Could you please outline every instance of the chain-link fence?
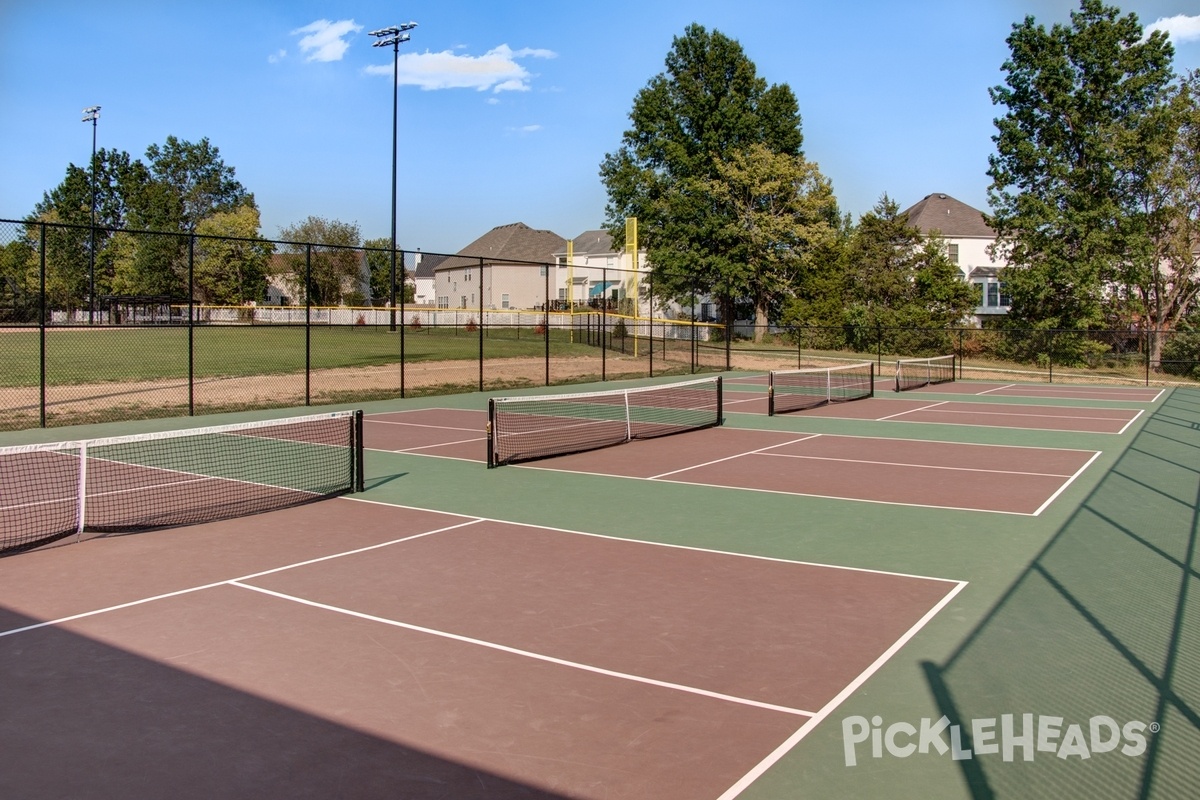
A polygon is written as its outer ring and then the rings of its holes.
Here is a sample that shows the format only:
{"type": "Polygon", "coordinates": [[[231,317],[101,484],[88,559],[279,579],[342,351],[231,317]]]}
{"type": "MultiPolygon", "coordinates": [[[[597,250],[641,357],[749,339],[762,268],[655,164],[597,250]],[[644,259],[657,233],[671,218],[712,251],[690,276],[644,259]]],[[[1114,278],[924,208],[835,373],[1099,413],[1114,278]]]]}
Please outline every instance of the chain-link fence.
{"type": "Polygon", "coordinates": [[[555,260],[515,261],[476,256],[397,252],[394,275],[388,250],[0,220],[0,429],[343,402],[729,370],[781,369],[872,359],[882,366],[898,357],[958,354],[962,379],[1185,384],[1200,379],[1200,333],[1166,331],[1047,331],[963,329],[894,329],[863,326],[771,328],[713,323],[713,309],[730,306],[691,289],[672,297],[655,290],[653,273],[555,260]]]}

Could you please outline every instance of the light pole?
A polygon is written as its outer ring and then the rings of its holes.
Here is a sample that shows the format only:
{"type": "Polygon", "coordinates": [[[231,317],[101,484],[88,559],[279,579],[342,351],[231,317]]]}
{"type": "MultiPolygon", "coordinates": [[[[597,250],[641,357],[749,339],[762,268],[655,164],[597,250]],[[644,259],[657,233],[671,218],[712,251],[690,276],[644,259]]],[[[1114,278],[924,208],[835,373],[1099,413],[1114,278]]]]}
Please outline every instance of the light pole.
{"type": "MultiPolygon", "coordinates": [[[[416,22],[410,22],[400,25],[371,31],[370,35],[378,38],[373,47],[392,46],[394,54],[393,63],[393,120],[391,194],[390,289],[390,330],[396,330],[396,227],[397,205],[397,175],[398,65],[398,47],[402,43],[410,40],[408,32],[418,26],[416,22]]],[[[401,356],[403,360],[403,308],[401,314],[401,356]]],[[[400,288],[400,302],[403,306],[404,287],[400,288]]],[[[403,277],[403,265],[401,265],[401,277],[403,277]]]]}
{"type": "Polygon", "coordinates": [[[90,210],[91,214],[90,229],[89,264],[89,324],[94,324],[95,304],[95,280],[94,276],[96,239],[95,232],[96,197],[96,148],[97,124],[100,114],[100,105],[84,108],[82,122],[91,122],[93,127],[91,173],[91,193],[90,210]]]}

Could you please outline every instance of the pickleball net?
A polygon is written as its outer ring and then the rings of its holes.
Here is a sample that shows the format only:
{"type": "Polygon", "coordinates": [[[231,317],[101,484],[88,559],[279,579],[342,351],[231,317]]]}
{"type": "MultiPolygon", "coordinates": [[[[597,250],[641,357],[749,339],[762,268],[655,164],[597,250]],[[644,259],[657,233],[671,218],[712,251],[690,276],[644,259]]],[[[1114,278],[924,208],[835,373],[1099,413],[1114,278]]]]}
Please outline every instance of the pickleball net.
{"type": "Polygon", "coordinates": [[[488,467],[592,450],[632,441],[719,426],[723,420],[722,379],[718,376],[655,386],[584,393],[496,398],[489,401],[488,444],[488,467]]]}
{"type": "Polygon", "coordinates": [[[956,372],[957,358],[954,354],[938,357],[924,358],[898,359],[896,365],[896,379],[895,390],[899,392],[931,385],[954,381],[956,372]]]}
{"type": "Polygon", "coordinates": [[[0,553],[18,552],[86,532],[101,533],[129,532],[214,521],[280,509],[363,489],[362,411],[348,411],[275,420],[106,438],[0,448],[0,553]]]}
{"type": "Polygon", "coordinates": [[[827,404],[868,398],[874,396],[874,362],[863,362],[831,367],[820,367],[773,371],[769,373],[768,388],[768,414],[772,415],[814,408],[827,404]]]}

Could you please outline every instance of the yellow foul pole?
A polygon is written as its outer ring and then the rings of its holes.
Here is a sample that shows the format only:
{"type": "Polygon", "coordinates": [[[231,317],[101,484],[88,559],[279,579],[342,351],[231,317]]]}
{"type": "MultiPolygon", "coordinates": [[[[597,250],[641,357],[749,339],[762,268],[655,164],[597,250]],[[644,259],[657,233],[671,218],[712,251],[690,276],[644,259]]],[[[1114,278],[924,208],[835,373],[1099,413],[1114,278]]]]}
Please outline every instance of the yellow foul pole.
{"type": "Polygon", "coordinates": [[[634,331],[633,354],[636,359],[638,355],[638,335],[637,324],[640,316],[638,290],[639,279],[638,268],[638,245],[637,217],[626,217],[626,237],[625,248],[630,257],[633,274],[633,285],[632,289],[633,299],[633,317],[635,327],[634,331]]]}

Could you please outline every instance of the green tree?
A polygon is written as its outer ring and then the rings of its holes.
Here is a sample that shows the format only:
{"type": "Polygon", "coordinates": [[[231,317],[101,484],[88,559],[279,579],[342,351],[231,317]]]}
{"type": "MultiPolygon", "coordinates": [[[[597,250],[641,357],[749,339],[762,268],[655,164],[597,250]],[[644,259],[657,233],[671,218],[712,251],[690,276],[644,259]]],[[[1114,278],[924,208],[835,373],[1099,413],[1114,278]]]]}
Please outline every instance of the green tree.
{"type": "Polygon", "coordinates": [[[200,222],[213,214],[232,211],[243,205],[255,206],[253,197],[235,177],[235,170],[224,163],[217,148],[205,137],[195,143],[180,140],[173,136],[168,136],[163,146],[153,144],[145,151],[151,180],[166,191],[149,193],[137,209],[148,227],[159,230],[195,231],[200,222]]]}
{"type": "Polygon", "coordinates": [[[912,354],[944,348],[944,334],[916,338],[902,330],[941,330],[960,323],[975,305],[975,292],[961,277],[959,270],[949,259],[943,240],[937,236],[926,236],[910,224],[907,215],[899,213],[898,205],[885,194],[871,211],[863,215],[844,252],[843,270],[847,278],[845,286],[845,323],[852,328],[852,342],[863,350],[880,329],[889,329],[892,351],[912,354]]]}
{"type": "Polygon", "coordinates": [[[1014,26],[1007,40],[1011,56],[1003,65],[1007,84],[991,89],[992,102],[1007,110],[996,122],[996,152],[989,160],[991,224],[998,234],[997,248],[1009,264],[1003,275],[1012,298],[1008,324],[1025,327],[1083,329],[1103,325],[1108,288],[1122,284],[1130,266],[1130,255],[1147,252],[1145,227],[1136,222],[1143,149],[1154,135],[1152,117],[1171,78],[1172,48],[1161,31],[1146,37],[1135,15],[1119,16],[1119,11],[1096,0],[1082,0],[1081,9],[1071,15],[1071,25],[1056,24],[1048,31],[1029,17],[1014,26]]]}
{"type": "Polygon", "coordinates": [[[731,263],[724,284],[732,295],[751,299],[755,314],[755,341],[761,341],[770,319],[778,317],[783,303],[793,296],[806,265],[835,239],[839,214],[829,180],[822,175],[817,166],[800,156],[775,152],[761,143],[740,149],[715,163],[715,177],[701,183],[702,190],[720,210],[717,238],[727,243],[731,263]]]}
{"type": "Polygon", "coordinates": [[[1152,247],[1137,285],[1146,323],[1153,332],[1150,344],[1151,363],[1157,366],[1163,357],[1163,331],[1178,328],[1196,308],[1200,290],[1200,72],[1192,71],[1185,76],[1173,87],[1161,116],[1164,146],[1150,151],[1152,164],[1146,185],[1145,202],[1147,226],[1152,247]]]}
{"type": "Polygon", "coordinates": [[[294,283],[300,288],[300,298],[316,305],[330,306],[343,303],[348,295],[360,293],[362,270],[361,232],[357,224],[311,216],[301,222],[281,229],[280,236],[288,242],[282,246],[294,283]]]}
{"type": "Polygon", "coordinates": [[[674,42],[665,62],[666,70],[655,77],[636,95],[630,117],[632,127],[624,133],[620,149],[605,156],[599,172],[608,192],[605,226],[616,241],[622,241],[626,217],[638,217],[640,241],[653,271],[656,294],[683,297],[695,291],[719,294],[724,320],[732,321],[734,300],[745,287],[744,237],[738,236],[732,204],[715,202],[709,191],[721,179],[722,158],[760,144],[773,153],[799,158],[803,140],[797,102],[787,84],[767,86],[737,41],[693,23],[674,42]]]}
{"type": "MultiPolygon", "coordinates": [[[[380,237],[364,241],[364,247],[368,248],[366,255],[369,273],[369,281],[372,304],[376,306],[386,306],[391,300],[391,271],[390,238],[380,237]]],[[[415,301],[415,285],[411,282],[413,278],[411,271],[405,271],[404,294],[403,299],[406,304],[415,301]]],[[[396,281],[400,282],[403,253],[398,251],[396,255],[396,281]]],[[[399,286],[397,285],[397,299],[399,303],[399,286]]]]}
{"type": "Polygon", "coordinates": [[[259,236],[260,220],[258,209],[245,203],[232,210],[213,213],[199,223],[196,230],[198,237],[194,246],[194,273],[196,294],[202,302],[213,304],[242,304],[265,299],[269,261],[274,249],[273,245],[259,236]]]}

